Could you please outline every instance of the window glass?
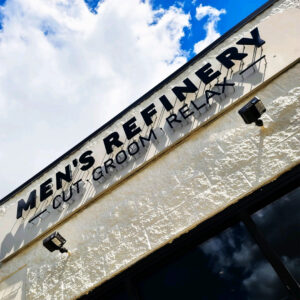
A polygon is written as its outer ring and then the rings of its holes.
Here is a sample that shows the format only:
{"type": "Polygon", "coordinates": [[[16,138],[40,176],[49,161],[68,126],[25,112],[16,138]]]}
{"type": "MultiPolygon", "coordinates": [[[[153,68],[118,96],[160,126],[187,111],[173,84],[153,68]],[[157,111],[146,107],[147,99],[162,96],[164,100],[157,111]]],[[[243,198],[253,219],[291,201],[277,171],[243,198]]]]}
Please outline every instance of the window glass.
{"type": "Polygon", "coordinates": [[[82,300],[99,300],[97,299],[106,300],[131,300],[131,299],[128,294],[126,289],[124,285],[117,287],[112,290],[111,290],[104,294],[100,292],[102,291],[96,288],[90,293],[80,298],[82,300]]]}
{"type": "Polygon", "coordinates": [[[300,281],[300,187],[299,187],[269,205],[258,211],[252,216],[259,229],[260,229],[269,243],[281,258],[284,263],[296,280],[300,281]]]}
{"type": "Polygon", "coordinates": [[[120,290],[118,291],[117,291],[105,296],[106,297],[102,297],[99,299],[108,300],[130,300],[130,298],[126,291],[124,290],[120,290]]]}
{"type": "Polygon", "coordinates": [[[141,299],[150,300],[169,299],[210,300],[214,299],[233,300],[247,299],[252,300],[262,299],[266,300],[285,299],[290,299],[287,295],[287,293],[277,275],[271,266],[263,257],[258,247],[252,240],[245,228],[243,224],[240,223],[226,230],[170,262],[150,272],[139,279],[137,283],[141,299]]]}

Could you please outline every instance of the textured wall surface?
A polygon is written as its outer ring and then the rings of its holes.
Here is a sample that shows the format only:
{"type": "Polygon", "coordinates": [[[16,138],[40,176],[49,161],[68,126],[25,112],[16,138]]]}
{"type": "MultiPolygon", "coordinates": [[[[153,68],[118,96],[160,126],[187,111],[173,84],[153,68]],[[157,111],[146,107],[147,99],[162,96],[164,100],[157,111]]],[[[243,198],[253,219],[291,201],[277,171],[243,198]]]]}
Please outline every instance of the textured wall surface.
{"type": "MultiPolygon", "coordinates": [[[[146,255],[177,237],[223,209],[300,162],[300,64],[297,64],[255,94],[262,99],[268,111],[263,118],[266,128],[259,128],[253,125],[245,125],[236,111],[250,99],[247,99],[191,136],[182,143],[152,163],[60,226],[58,230],[67,240],[67,247],[73,252],[71,256],[48,252],[42,245],[41,240],[35,243],[15,257],[0,266],[0,281],[24,266],[23,271],[26,275],[23,282],[27,299],[71,299],[113,276],[146,255]]],[[[279,13],[287,8],[299,5],[299,1],[279,1],[270,9],[245,26],[241,31],[249,31],[254,25],[272,14],[279,13]]],[[[223,48],[240,38],[240,32],[209,54],[212,58],[223,48]]]]}

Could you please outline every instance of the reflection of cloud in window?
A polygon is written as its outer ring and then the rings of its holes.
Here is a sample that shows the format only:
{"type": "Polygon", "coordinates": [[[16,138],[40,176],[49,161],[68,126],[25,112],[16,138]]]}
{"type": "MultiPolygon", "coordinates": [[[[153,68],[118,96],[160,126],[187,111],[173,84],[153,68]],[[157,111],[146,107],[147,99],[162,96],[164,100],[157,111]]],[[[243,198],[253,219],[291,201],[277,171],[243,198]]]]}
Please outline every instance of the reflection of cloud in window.
{"type": "Polygon", "coordinates": [[[283,262],[294,276],[298,279],[300,279],[300,245],[299,241],[300,231],[300,188],[298,188],[265,207],[253,215],[253,218],[256,223],[265,236],[267,240],[281,258],[283,262]]]}
{"type": "Polygon", "coordinates": [[[296,258],[289,258],[286,256],[282,256],[284,257],[281,257],[283,262],[287,268],[294,277],[296,279],[299,281],[300,277],[300,257],[296,258]]]}
{"type": "Polygon", "coordinates": [[[211,239],[199,246],[207,257],[210,268],[215,274],[219,274],[225,281],[232,281],[240,285],[240,290],[245,290],[248,297],[247,299],[281,299],[285,292],[276,274],[268,262],[265,261],[259,250],[257,245],[251,240],[243,225],[241,224],[228,229],[218,236],[211,239]]]}
{"type": "Polygon", "coordinates": [[[245,235],[245,230],[241,225],[233,229],[231,228],[228,229],[219,236],[209,240],[200,247],[207,255],[214,255],[214,261],[218,261],[221,266],[228,267],[242,267],[246,269],[249,265],[249,263],[253,263],[257,258],[258,247],[245,235]]]}
{"type": "Polygon", "coordinates": [[[256,265],[255,269],[248,278],[243,281],[243,285],[246,287],[248,294],[248,300],[265,299],[283,299],[279,296],[282,292],[282,287],[276,274],[273,270],[270,264],[263,262],[258,265],[256,265]]]}

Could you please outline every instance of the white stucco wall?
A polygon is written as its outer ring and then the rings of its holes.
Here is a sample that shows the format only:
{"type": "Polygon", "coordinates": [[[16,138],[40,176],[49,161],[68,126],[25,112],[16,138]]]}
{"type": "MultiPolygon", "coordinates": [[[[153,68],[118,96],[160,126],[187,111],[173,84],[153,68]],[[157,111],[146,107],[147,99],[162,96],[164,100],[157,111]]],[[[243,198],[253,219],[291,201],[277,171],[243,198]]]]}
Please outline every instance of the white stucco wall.
{"type": "MultiPolygon", "coordinates": [[[[298,63],[265,87],[261,87],[255,94],[262,99],[268,111],[263,118],[266,128],[259,128],[253,125],[245,125],[236,111],[250,99],[245,100],[220,117],[199,130],[179,145],[153,162],[130,178],[61,225],[57,229],[67,240],[67,248],[72,252],[71,256],[48,252],[43,246],[41,239],[0,266],[0,287],[6,283],[6,289],[13,275],[17,276],[16,270],[21,269],[23,281],[20,285],[28,299],[72,299],[113,276],[146,255],[177,237],[223,209],[300,162],[300,64],[298,63]]],[[[267,11],[245,26],[240,32],[212,51],[206,58],[213,58],[224,48],[236,41],[258,23],[270,15],[279,13],[288,8],[299,5],[299,1],[278,1],[267,11]]],[[[3,213],[10,202],[2,206],[3,213]]]]}

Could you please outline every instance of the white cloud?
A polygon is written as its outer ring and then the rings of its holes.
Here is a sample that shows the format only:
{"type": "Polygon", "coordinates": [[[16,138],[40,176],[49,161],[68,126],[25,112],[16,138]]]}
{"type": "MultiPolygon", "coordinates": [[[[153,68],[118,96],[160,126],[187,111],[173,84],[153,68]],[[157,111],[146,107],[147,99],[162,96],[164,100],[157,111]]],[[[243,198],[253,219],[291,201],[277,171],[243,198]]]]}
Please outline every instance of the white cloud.
{"type": "Polygon", "coordinates": [[[91,14],[83,0],[9,0],[2,9],[4,27],[0,33],[0,160],[1,167],[0,180],[0,195],[3,196],[19,185],[55,159],[116,114],[184,63],[186,59],[180,47],[180,39],[184,35],[183,28],[189,25],[189,15],[178,8],[172,6],[167,10],[154,11],[148,1],[142,2],[135,0],[111,0],[101,1],[98,7],[98,14],[91,14]]]}
{"type": "Polygon", "coordinates": [[[217,30],[217,24],[220,19],[220,15],[226,13],[226,10],[224,9],[219,10],[213,7],[209,6],[203,6],[201,3],[196,9],[196,19],[199,20],[203,19],[204,17],[208,16],[208,19],[204,26],[205,32],[206,30],[206,35],[205,39],[200,41],[194,45],[194,51],[196,54],[198,53],[209,45],[214,41],[220,36],[220,34],[217,30]]]}

